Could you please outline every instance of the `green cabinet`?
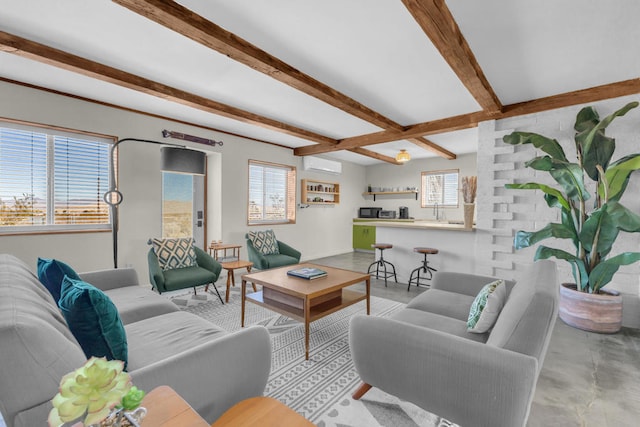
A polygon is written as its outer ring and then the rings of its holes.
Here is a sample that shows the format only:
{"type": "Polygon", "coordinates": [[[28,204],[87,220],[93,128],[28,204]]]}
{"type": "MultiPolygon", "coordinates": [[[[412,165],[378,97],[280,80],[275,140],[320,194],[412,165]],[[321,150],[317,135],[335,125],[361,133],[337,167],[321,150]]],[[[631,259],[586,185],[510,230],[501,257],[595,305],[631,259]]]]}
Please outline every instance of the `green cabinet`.
{"type": "Polygon", "coordinates": [[[353,224],[353,236],[352,240],[354,249],[358,249],[372,251],[371,245],[376,242],[376,226],[370,226],[353,224]]]}

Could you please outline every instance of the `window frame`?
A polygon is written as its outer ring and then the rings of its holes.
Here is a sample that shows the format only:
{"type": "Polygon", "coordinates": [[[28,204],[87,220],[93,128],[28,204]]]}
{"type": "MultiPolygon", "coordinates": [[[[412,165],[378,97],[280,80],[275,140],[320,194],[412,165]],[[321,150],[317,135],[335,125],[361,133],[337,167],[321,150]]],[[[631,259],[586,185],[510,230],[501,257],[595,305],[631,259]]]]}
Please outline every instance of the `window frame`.
{"type": "MultiPolygon", "coordinates": [[[[250,159],[249,158],[248,163],[247,175],[248,179],[247,184],[247,226],[264,226],[286,224],[296,224],[296,204],[297,182],[297,171],[296,166],[250,159]],[[252,220],[250,212],[251,206],[251,170],[252,166],[266,168],[270,168],[288,171],[285,186],[285,219],[271,220],[252,220]]],[[[262,209],[264,210],[264,200],[262,209]]]]}
{"type": "MultiPolygon", "coordinates": [[[[459,169],[445,169],[447,170],[424,171],[421,172],[421,188],[420,192],[421,200],[421,208],[429,208],[434,207],[437,203],[438,207],[447,208],[458,208],[460,205],[460,173],[459,169]],[[447,193],[444,183],[443,188],[440,198],[441,202],[428,203],[428,198],[426,185],[427,181],[427,176],[442,176],[443,184],[445,181],[447,175],[456,175],[456,187],[454,193],[455,193],[456,203],[444,203],[447,193]]],[[[450,196],[454,194],[449,194],[450,196]]]]}
{"type": "MultiPolygon", "coordinates": [[[[108,144],[106,162],[106,176],[110,176],[109,170],[111,166],[110,156],[111,148],[117,141],[117,137],[109,135],[38,123],[4,117],[0,117],[0,127],[22,131],[45,134],[47,156],[46,163],[46,193],[44,210],[46,211],[46,224],[38,225],[12,225],[0,226],[0,236],[47,234],[64,234],[104,232],[111,232],[113,221],[107,204],[108,222],[97,224],[55,224],[55,207],[54,200],[55,190],[53,186],[55,181],[55,171],[54,166],[57,160],[50,155],[54,151],[55,139],[59,137],[99,143],[108,144]]],[[[106,190],[111,186],[107,181],[106,190]]],[[[117,164],[117,147],[115,152],[117,164]]]]}

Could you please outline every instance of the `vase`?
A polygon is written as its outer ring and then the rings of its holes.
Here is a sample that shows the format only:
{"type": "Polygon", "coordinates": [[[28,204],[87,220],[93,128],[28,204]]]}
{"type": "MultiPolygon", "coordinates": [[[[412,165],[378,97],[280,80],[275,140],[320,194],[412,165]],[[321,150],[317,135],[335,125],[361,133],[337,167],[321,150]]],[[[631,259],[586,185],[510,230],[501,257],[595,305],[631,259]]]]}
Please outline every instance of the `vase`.
{"type": "Polygon", "coordinates": [[[93,424],[88,427],[140,427],[141,422],[147,413],[146,408],[143,407],[139,407],[133,411],[124,411],[123,409],[113,410],[106,419],[97,424],[93,424]]]}
{"type": "Polygon", "coordinates": [[[577,291],[576,284],[564,283],[560,288],[559,317],[567,324],[579,329],[591,332],[612,334],[617,332],[621,329],[622,323],[622,297],[617,291],[601,291],[595,294],[577,291]]]}
{"type": "Polygon", "coordinates": [[[475,203],[464,203],[464,227],[467,228],[472,228],[473,226],[474,211],[475,207],[475,203]]]}

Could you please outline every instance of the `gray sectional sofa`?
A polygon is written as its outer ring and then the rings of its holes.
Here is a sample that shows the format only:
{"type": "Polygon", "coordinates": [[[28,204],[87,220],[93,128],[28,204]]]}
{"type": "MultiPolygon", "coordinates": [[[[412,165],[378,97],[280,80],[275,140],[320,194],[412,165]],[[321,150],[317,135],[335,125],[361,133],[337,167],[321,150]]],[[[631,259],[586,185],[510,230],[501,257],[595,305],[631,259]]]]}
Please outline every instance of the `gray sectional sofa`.
{"type": "MultiPolygon", "coordinates": [[[[128,346],[128,370],[135,385],[147,391],[161,385],[171,385],[207,422],[212,422],[235,403],[250,397],[262,395],[269,375],[271,359],[271,346],[267,329],[259,326],[249,327],[235,333],[226,332],[198,316],[179,310],[177,306],[165,298],[139,286],[136,272],[131,269],[116,269],[80,274],[82,279],[105,291],[117,308],[125,328],[128,346]]],[[[51,406],[50,401],[57,392],[60,378],[86,363],[86,357],[67,325],[52,297],[25,263],[10,255],[0,253],[0,411],[8,427],[28,427],[45,425],[51,406]]]]}
{"type": "Polygon", "coordinates": [[[546,260],[536,262],[518,283],[506,282],[507,299],[492,330],[486,333],[476,334],[467,332],[467,323],[470,307],[479,291],[495,278],[456,273],[442,272],[435,273],[430,289],[413,299],[406,307],[389,318],[357,315],[350,322],[350,346],[356,368],[365,385],[353,397],[366,393],[369,385],[406,400],[462,426],[513,427],[526,424],[538,377],[557,316],[559,292],[555,262],[546,260]]]}

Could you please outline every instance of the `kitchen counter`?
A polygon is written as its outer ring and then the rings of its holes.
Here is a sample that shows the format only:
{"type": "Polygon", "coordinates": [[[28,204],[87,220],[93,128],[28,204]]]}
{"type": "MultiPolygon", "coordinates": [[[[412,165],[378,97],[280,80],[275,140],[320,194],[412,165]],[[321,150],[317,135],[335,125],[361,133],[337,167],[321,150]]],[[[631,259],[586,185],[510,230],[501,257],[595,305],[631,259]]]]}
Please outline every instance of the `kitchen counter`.
{"type": "Polygon", "coordinates": [[[474,228],[465,228],[462,221],[439,221],[429,220],[407,219],[367,219],[362,218],[358,219],[354,219],[354,224],[381,227],[405,228],[410,229],[431,229],[468,232],[476,230],[474,228]]]}

